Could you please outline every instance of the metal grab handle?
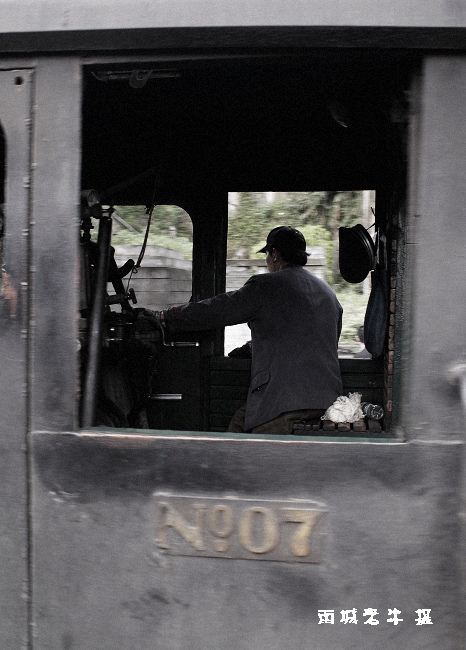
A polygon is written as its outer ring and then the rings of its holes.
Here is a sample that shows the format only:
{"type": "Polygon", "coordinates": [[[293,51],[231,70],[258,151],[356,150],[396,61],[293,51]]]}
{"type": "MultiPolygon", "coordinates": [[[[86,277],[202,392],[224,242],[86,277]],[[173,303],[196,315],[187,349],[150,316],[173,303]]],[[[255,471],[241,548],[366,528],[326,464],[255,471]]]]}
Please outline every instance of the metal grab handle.
{"type": "Polygon", "coordinates": [[[149,399],[167,401],[175,401],[182,400],[182,394],[178,393],[156,393],[158,394],[149,395],[149,399]]]}
{"type": "Polygon", "coordinates": [[[95,290],[90,319],[89,332],[89,341],[86,371],[84,380],[82,426],[85,429],[93,426],[96,402],[97,398],[98,378],[102,337],[102,330],[105,304],[106,288],[110,263],[110,248],[112,225],[111,217],[102,217],[99,224],[98,239],[97,243],[98,249],[98,257],[96,271],[95,290]]]}

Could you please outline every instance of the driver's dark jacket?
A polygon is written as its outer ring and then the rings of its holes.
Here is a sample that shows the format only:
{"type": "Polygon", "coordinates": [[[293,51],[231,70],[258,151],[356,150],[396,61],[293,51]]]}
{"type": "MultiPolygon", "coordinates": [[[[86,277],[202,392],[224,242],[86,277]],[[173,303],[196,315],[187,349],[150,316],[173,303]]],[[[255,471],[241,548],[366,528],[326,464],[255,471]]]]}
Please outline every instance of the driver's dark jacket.
{"type": "Polygon", "coordinates": [[[241,289],[198,302],[170,308],[165,311],[165,319],[169,328],[181,330],[197,330],[210,329],[247,322],[251,330],[252,346],[251,382],[247,399],[245,425],[246,431],[275,418],[284,412],[305,409],[327,409],[343,392],[337,350],[342,321],[342,309],[332,289],[324,282],[300,266],[291,266],[276,272],[256,275],[250,278],[241,289]]]}

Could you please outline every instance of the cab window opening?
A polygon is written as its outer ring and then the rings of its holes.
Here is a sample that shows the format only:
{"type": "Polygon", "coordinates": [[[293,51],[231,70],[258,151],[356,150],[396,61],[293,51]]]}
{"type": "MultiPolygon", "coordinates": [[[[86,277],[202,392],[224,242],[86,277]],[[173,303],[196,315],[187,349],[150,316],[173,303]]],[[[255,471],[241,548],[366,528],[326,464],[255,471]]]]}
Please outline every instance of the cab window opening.
{"type": "MultiPolygon", "coordinates": [[[[192,225],[188,214],[176,206],[160,206],[148,235],[144,261],[134,274],[133,267],[145,236],[143,231],[148,222],[147,209],[140,206],[103,206],[103,212],[109,214],[114,227],[110,251],[116,268],[121,269],[130,263],[130,275],[125,294],[128,299],[130,283],[138,302],[131,307],[117,296],[112,300],[112,281],[107,287],[108,295],[103,326],[103,346],[100,353],[99,386],[96,397],[95,425],[153,429],[233,431],[227,422],[245,401],[250,382],[250,367],[230,365],[230,357],[237,357],[238,338],[226,340],[237,347],[223,352],[227,366],[220,368],[213,352],[200,354],[199,347],[204,335],[170,332],[175,338],[167,344],[167,331],[151,322],[154,314],[191,301],[192,275],[192,225]],[[226,371],[217,387],[222,369],[226,371]],[[235,376],[236,386],[229,385],[235,376]]],[[[297,223],[307,240],[308,270],[332,288],[349,316],[343,334],[341,362],[357,357],[362,345],[356,336],[363,320],[370,288],[348,284],[338,272],[338,227],[351,228],[358,222],[368,223],[371,213],[364,215],[362,209],[370,210],[376,194],[370,191],[357,191],[349,193],[275,193],[230,193],[230,236],[228,261],[243,273],[240,284],[244,285],[250,275],[265,273],[269,269],[260,250],[269,231],[285,223],[297,223]],[[236,208],[247,206],[244,223],[237,217],[236,208]],[[242,229],[248,230],[249,238],[243,238],[242,229]],[[330,223],[333,231],[324,226],[330,223]],[[231,259],[231,251],[237,255],[231,259]]],[[[344,380],[342,395],[362,388],[364,400],[386,404],[380,379],[374,379],[372,366],[361,372],[362,384],[355,383],[351,374],[355,369],[342,365],[341,371],[352,378],[344,380]]],[[[323,430],[313,410],[313,432],[318,424],[318,433],[302,432],[295,435],[340,435],[344,430],[340,426],[323,430]]],[[[231,270],[227,264],[227,290],[240,287],[231,286],[231,270]]],[[[382,362],[379,358],[376,375],[381,376],[382,362]]],[[[376,430],[371,433],[382,434],[381,422],[376,430]]]]}
{"type": "Polygon", "coordinates": [[[81,374],[82,391],[80,409],[83,426],[97,426],[149,428],[147,402],[153,391],[159,345],[165,345],[164,333],[154,327],[143,317],[147,313],[190,301],[192,288],[192,225],[189,215],[177,206],[116,206],[102,205],[97,191],[82,191],[80,336],[81,374]]]}
{"type": "MultiPolygon", "coordinates": [[[[136,294],[139,306],[156,311],[187,302],[192,298],[192,272],[193,228],[191,219],[187,212],[178,206],[162,204],[154,207],[142,263],[138,271],[130,276],[130,283],[136,294]]],[[[115,250],[115,258],[118,265],[124,264],[127,260],[133,258],[137,260],[143,245],[148,218],[148,209],[143,206],[115,206],[113,215],[112,246],[115,250]]]]}
{"type": "MultiPolygon", "coordinates": [[[[311,255],[306,267],[334,289],[344,312],[338,359],[356,365],[365,385],[355,381],[354,366],[347,366],[345,391],[363,388],[363,400],[382,402],[388,411],[388,398],[382,376],[387,367],[390,350],[386,342],[378,359],[355,358],[363,349],[361,331],[371,287],[369,274],[355,285],[342,279],[338,266],[338,228],[360,224],[374,241],[376,228],[385,230],[395,213],[389,200],[397,181],[393,176],[395,151],[387,145],[398,140],[385,112],[374,109],[379,102],[385,105],[385,93],[376,95],[363,83],[370,102],[357,101],[361,63],[354,62],[359,81],[346,99],[353,118],[352,129],[340,123],[329,109],[329,98],[321,91],[307,58],[287,61],[282,73],[270,61],[261,61],[252,66],[239,60],[212,62],[189,66],[177,63],[178,75],[162,79],[148,79],[143,88],[133,88],[126,78],[95,77],[98,62],[86,68],[83,109],[83,187],[94,182],[113,189],[114,210],[112,245],[118,268],[137,255],[144,236],[146,208],[136,205],[149,200],[178,203],[189,208],[194,228],[186,233],[176,219],[165,228],[166,213],[177,209],[156,205],[147,247],[167,247],[178,271],[181,264],[190,265],[189,289],[181,291],[173,266],[163,278],[159,267],[147,281],[148,292],[140,290],[146,265],[129,279],[138,301],[134,308],[158,312],[191,302],[197,302],[242,287],[251,275],[266,273],[264,254],[257,254],[271,228],[288,223],[303,232],[311,255]],[[323,191],[294,192],[227,192],[250,184],[269,188],[278,182],[303,187],[310,181],[323,191]],[[302,100],[290,105],[287,99],[294,75],[302,81],[302,100]],[[93,153],[97,141],[106,153],[96,165],[93,153]],[[235,215],[239,208],[251,210],[242,226],[235,215]],[[201,105],[209,97],[209,111],[193,111],[191,106],[201,105]],[[378,206],[378,225],[373,228],[376,190],[378,206]],[[115,113],[110,119],[103,107],[111,104],[115,113]],[[216,102],[212,104],[212,80],[216,80],[216,102]],[[315,151],[333,152],[317,160],[315,151]],[[117,125],[122,138],[113,137],[117,125]],[[340,185],[353,190],[333,190],[340,185]],[[154,192],[154,173],[158,179],[154,192]]],[[[249,385],[251,373],[247,360],[229,358],[229,354],[250,338],[247,324],[229,327],[220,321],[199,323],[199,331],[174,333],[173,348],[155,340],[155,372],[148,393],[146,429],[222,432],[249,385]],[[230,333],[243,328],[242,340],[230,333]],[[232,386],[235,377],[241,385],[232,386]]],[[[328,75],[338,77],[338,71],[329,65],[328,75]]],[[[128,61],[127,70],[138,68],[128,61]]],[[[110,311],[117,312],[119,307],[111,304],[110,311]]]]}
{"type": "MultiPolygon", "coordinates": [[[[300,230],[306,238],[308,258],[305,268],[331,286],[343,308],[342,330],[339,342],[339,358],[371,358],[365,349],[363,328],[365,313],[370,292],[370,278],[369,273],[361,283],[350,284],[342,277],[339,267],[339,244],[338,227],[349,227],[360,224],[366,228],[370,237],[374,237],[374,227],[375,190],[362,190],[357,191],[283,192],[230,192],[228,201],[229,217],[226,287],[227,291],[238,289],[253,274],[266,272],[267,268],[263,253],[257,253],[269,230],[280,225],[290,225],[300,230]]],[[[244,345],[250,338],[249,326],[245,323],[225,328],[225,356],[244,345]]]]}

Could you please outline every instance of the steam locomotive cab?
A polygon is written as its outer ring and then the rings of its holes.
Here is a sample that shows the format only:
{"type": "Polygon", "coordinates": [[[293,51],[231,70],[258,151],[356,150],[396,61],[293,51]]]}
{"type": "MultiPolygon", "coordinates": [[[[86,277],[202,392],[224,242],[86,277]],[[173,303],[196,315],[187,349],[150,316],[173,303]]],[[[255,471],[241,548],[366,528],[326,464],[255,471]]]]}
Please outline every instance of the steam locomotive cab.
{"type": "MultiPolygon", "coordinates": [[[[386,271],[394,287],[404,253],[401,236],[404,216],[408,95],[418,65],[416,57],[392,54],[382,64],[360,55],[349,61],[335,53],[324,58],[290,53],[280,59],[267,55],[245,59],[229,55],[195,63],[176,57],[160,67],[156,62],[96,63],[84,68],[82,185],[97,187],[104,205],[143,205],[151,213],[156,204],[173,203],[185,208],[193,223],[192,301],[224,291],[228,234],[228,195],[233,188],[278,186],[292,190],[348,188],[377,190],[376,227],[384,241],[392,264],[386,271]]],[[[247,362],[224,360],[221,367],[223,380],[216,390],[216,359],[224,357],[222,331],[199,333],[178,345],[163,345],[160,332],[153,332],[161,351],[147,350],[142,355],[154,360],[149,373],[155,383],[145,398],[146,414],[120,420],[134,425],[189,430],[224,430],[233,409],[244,399],[249,369],[247,362]],[[241,374],[241,391],[232,400],[218,399],[241,374]]],[[[393,412],[393,376],[401,369],[388,358],[388,354],[365,364],[342,363],[346,393],[363,390],[363,399],[383,403],[386,411],[386,429],[390,429],[393,412]],[[389,366],[390,381],[384,383],[383,374],[389,366]]],[[[131,303],[138,296],[127,297],[112,252],[108,277],[113,282],[116,298],[105,297],[106,322],[134,333],[140,325],[132,312],[148,305],[131,303]],[[121,304],[120,317],[111,309],[108,301],[121,304]]],[[[107,337],[104,358],[118,345],[107,337]]],[[[84,410],[92,401],[89,391],[83,390],[84,410]]],[[[391,337],[393,345],[396,311],[393,307],[391,337]]],[[[89,236],[88,222],[83,220],[83,239],[89,236]]],[[[132,273],[129,260],[122,265],[123,272],[132,273]]],[[[83,418],[87,426],[98,421],[88,415],[83,418]]],[[[84,247],[98,248],[96,242],[83,243],[84,247]]],[[[146,247],[141,233],[141,252],[146,247]]],[[[89,358],[101,354],[95,349],[89,358]]],[[[93,374],[101,372],[97,363],[93,374]]]]}
{"type": "MultiPolygon", "coordinates": [[[[277,650],[299,648],[399,647],[457,649],[464,641],[464,569],[460,550],[464,544],[464,417],[457,370],[464,367],[465,116],[466,104],[465,14],[459,3],[426,2],[421,16],[407,2],[377,3],[272,3],[172,2],[155,4],[121,0],[111,17],[106,3],[93,3],[94,12],[52,0],[47,3],[4,3],[0,50],[0,187],[3,212],[0,365],[0,647],[9,649],[150,650],[277,650]],[[188,214],[193,233],[188,285],[172,302],[207,299],[226,290],[228,240],[235,232],[228,214],[228,192],[273,190],[291,192],[375,191],[375,228],[384,245],[387,323],[382,354],[376,359],[341,359],[344,387],[384,406],[385,416],[381,430],[303,429],[290,436],[226,433],[229,417],[244,399],[249,383],[250,359],[227,357],[221,329],[170,337],[138,311],[150,306],[134,279],[147,271],[143,230],[135,254],[121,253],[112,237],[119,206],[143,206],[157,224],[157,206],[178,206],[188,214]]],[[[158,269],[149,285],[160,289],[163,279],[158,269]]]]}

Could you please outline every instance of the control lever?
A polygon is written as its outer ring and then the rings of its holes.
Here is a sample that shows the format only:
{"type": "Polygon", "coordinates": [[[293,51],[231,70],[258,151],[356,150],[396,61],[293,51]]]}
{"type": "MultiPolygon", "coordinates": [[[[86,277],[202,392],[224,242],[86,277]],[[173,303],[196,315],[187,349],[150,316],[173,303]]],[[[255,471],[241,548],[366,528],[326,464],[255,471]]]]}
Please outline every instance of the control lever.
{"type": "Polygon", "coordinates": [[[106,297],[106,305],[122,304],[128,300],[130,300],[133,304],[137,304],[137,300],[133,287],[126,293],[120,293],[110,296],[106,297]]]}
{"type": "Polygon", "coordinates": [[[178,348],[185,347],[183,348],[199,347],[200,343],[199,342],[175,341],[167,341],[166,335],[165,328],[162,324],[158,319],[154,318],[155,323],[161,332],[162,342],[165,347],[180,347],[178,348]]]}
{"type": "Polygon", "coordinates": [[[165,328],[156,315],[160,312],[155,312],[151,310],[142,308],[135,311],[140,312],[142,318],[144,318],[155,324],[161,332],[161,335],[163,346],[168,347],[185,347],[183,348],[199,347],[201,343],[192,341],[169,341],[167,340],[165,328]]]}

